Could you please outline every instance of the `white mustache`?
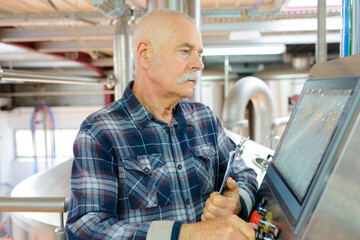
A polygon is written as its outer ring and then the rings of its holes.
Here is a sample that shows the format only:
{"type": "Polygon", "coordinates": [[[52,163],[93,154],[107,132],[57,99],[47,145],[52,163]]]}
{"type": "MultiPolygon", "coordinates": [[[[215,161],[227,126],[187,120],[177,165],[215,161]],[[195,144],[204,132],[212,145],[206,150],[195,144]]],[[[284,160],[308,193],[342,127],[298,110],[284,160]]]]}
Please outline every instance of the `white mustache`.
{"type": "Polygon", "coordinates": [[[185,73],[178,81],[178,83],[184,83],[189,80],[191,80],[195,81],[195,85],[197,83],[198,79],[198,75],[196,71],[190,71],[192,72],[185,73]]]}

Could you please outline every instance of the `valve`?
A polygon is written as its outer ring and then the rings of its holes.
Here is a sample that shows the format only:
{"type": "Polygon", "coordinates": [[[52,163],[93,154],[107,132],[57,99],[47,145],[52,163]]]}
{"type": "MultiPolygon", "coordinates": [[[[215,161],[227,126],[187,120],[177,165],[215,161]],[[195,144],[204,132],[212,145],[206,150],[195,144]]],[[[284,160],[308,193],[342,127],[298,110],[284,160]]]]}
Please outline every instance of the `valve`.
{"type": "Polygon", "coordinates": [[[267,234],[263,232],[261,232],[257,230],[255,230],[255,239],[258,240],[273,240],[275,239],[273,235],[267,234]]]}
{"type": "Polygon", "coordinates": [[[265,216],[266,215],[268,211],[264,208],[261,206],[264,204],[259,203],[256,208],[256,210],[260,215],[265,216]]]}
{"type": "Polygon", "coordinates": [[[256,211],[254,211],[251,216],[250,221],[250,222],[255,224],[259,227],[258,232],[259,237],[255,238],[259,240],[264,239],[264,240],[271,239],[277,239],[278,236],[280,232],[280,229],[272,223],[272,213],[267,211],[264,209],[261,211],[264,213],[266,212],[265,216],[260,214],[256,211]]]}

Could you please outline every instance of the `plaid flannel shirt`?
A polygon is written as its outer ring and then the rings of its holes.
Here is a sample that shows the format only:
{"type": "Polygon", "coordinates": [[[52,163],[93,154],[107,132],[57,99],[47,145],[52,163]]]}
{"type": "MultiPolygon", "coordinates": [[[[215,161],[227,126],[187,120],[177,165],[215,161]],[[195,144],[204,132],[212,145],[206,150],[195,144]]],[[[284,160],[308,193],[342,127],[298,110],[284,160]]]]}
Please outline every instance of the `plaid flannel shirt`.
{"type": "MultiPolygon", "coordinates": [[[[121,99],[90,115],[82,124],[74,144],[74,159],[71,180],[71,197],[66,228],[67,239],[176,239],[182,223],[193,223],[199,221],[207,199],[213,191],[218,191],[226,169],[229,153],[236,146],[226,135],[220,122],[210,109],[202,104],[184,100],[176,106],[171,126],[157,119],[141,105],[132,92],[133,81],[129,83],[121,99]]],[[[257,186],[256,173],[242,162],[232,171],[232,176],[239,186],[243,215],[247,216],[252,207],[257,186]]]]}

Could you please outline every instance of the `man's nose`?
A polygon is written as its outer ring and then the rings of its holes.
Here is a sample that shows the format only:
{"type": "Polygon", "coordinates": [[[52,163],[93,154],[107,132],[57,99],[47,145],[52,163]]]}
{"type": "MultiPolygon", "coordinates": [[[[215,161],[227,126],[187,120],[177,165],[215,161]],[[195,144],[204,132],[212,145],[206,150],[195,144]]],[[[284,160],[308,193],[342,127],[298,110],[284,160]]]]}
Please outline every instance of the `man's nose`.
{"type": "Polygon", "coordinates": [[[198,55],[195,55],[193,58],[193,60],[191,64],[191,70],[196,71],[201,71],[204,67],[203,60],[202,62],[202,57],[198,55]]]}

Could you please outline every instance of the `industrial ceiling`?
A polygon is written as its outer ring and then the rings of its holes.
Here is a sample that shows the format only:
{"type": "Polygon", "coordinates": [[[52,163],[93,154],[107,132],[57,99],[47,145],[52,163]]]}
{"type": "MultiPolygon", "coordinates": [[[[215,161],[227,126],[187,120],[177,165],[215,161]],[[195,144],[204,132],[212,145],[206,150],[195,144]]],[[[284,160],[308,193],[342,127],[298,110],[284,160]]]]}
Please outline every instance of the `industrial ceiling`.
{"type": "MultiPolygon", "coordinates": [[[[65,75],[88,76],[103,76],[113,72],[113,44],[115,19],[94,5],[98,0],[0,0],[0,66],[4,69],[9,69],[53,73],[65,75]]],[[[233,73],[249,75],[259,70],[259,66],[265,66],[278,62],[291,61],[291,57],[302,56],[313,57],[317,34],[317,7],[312,4],[308,6],[296,6],[291,4],[292,0],[201,0],[201,26],[204,48],[210,47],[237,46],[249,47],[272,46],[282,44],[286,46],[286,54],[253,54],[228,56],[233,73]]],[[[335,4],[327,5],[327,38],[329,58],[334,58],[338,56],[339,49],[341,22],[341,1],[335,0],[335,4]]],[[[134,10],[135,19],[143,15],[149,4],[158,1],[134,0],[129,0],[124,2],[134,10]]],[[[209,68],[223,66],[224,56],[204,56],[205,65],[209,68]]],[[[307,2],[318,2],[316,1],[302,1],[307,2]]]]}

